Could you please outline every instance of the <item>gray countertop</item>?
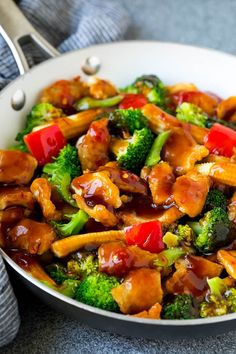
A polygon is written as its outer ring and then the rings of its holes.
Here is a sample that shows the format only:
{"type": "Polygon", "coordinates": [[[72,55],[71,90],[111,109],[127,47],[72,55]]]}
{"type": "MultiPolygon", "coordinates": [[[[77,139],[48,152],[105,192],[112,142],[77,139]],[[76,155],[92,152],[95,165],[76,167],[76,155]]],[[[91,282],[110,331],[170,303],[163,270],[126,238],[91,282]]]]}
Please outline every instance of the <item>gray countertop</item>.
{"type": "MultiPolygon", "coordinates": [[[[18,336],[12,344],[2,349],[1,353],[8,354],[19,353],[61,353],[130,353],[134,354],[145,353],[236,353],[236,331],[227,334],[215,337],[208,337],[204,339],[195,339],[172,341],[157,340],[153,341],[142,339],[132,339],[108,333],[93,329],[54,311],[46,306],[20,285],[12,278],[19,305],[22,322],[18,336]]],[[[132,25],[127,35],[127,39],[152,39],[183,43],[213,48],[236,54],[236,27],[235,23],[236,5],[236,0],[125,0],[120,1],[131,15],[132,25]]]]}

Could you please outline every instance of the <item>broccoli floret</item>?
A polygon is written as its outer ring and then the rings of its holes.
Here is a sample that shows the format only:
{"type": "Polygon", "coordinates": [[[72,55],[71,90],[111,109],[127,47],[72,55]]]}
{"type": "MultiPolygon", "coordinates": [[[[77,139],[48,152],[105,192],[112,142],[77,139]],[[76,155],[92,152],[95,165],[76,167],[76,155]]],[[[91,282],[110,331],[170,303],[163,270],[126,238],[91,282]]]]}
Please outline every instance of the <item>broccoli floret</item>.
{"type": "Polygon", "coordinates": [[[196,317],[196,310],[193,303],[193,298],[191,295],[187,294],[181,294],[174,296],[174,297],[173,301],[167,303],[163,306],[162,311],[162,318],[167,319],[191,319],[196,317]]]}
{"type": "Polygon", "coordinates": [[[143,128],[147,127],[147,120],[142,113],[140,109],[135,109],[129,108],[131,109],[119,109],[115,110],[109,114],[109,128],[111,132],[111,133],[123,135],[128,133],[132,135],[133,134],[135,130],[140,130],[143,128]]]}
{"type": "Polygon", "coordinates": [[[217,189],[211,189],[208,194],[206,199],[205,208],[206,210],[210,210],[216,207],[221,207],[222,209],[226,210],[227,204],[227,199],[223,192],[217,189]]]}
{"type": "Polygon", "coordinates": [[[157,76],[153,75],[144,75],[136,79],[134,83],[121,90],[127,93],[142,93],[148,100],[148,101],[161,107],[165,107],[166,93],[166,89],[164,84],[163,83],[157,76]]]}
{"type": "Polygon", "coordinates": [[[59,285],[61,285],[65,280],[70,279],[79,279],[73,274],[68,274],[66,267],[58,263],[54,263],[47,266],[46,265],[46,270],[47,272],[54,281],[59,285]]]}
{"type": "Polygon", "coordinates": [[[192,245],[194,241],[195,237],[194,238],[194,233],[192,229],[188,224],[184,225],[180,225],[179,223],[177,230],[177,233],[179,240],[184,242],[188,245],[192,245]]]}
{"type": "Polygon", "coordinates": [[[62,294],[71,298],[75,298],[77,290],[78,290],[80,283],[80,281],[72,279],[66,279],[56,290],[60,292],[62,294]]]}
{"type": "Polygon", "coordinates": [[[208,317],[219,316],[224,315],[228,313],[227,303],[225,299],[212,294],[211,294],[208,299],[207,301],[203,301],[200,305],[200,317],[204,318],[208,317]]]}
{"type": "Polygon", "coordinates": [[[118,305],[112,297],[111,290],[119,285],[119,281],[115,277],[100,273],[95,273],[97,274],[92,274],[85,278],[81,283],[77,291],[76,296],[77,300],[89,305],[109,311],[118,312],[119,308],[118,305]]]}
{"type": "Polygon", "coordinates": [[[114,149],[113,151],[115,154],[118,162],[121,167],[125,169],[129,170],[137,174],[139,173],[141,169],[144,165],[145,161],[153,142],[153,135],[149,128],[143,128],[143,129],[135,131],[131,139],[119,140],[119,144],[116,144],[120,147],[115,151],[114,149]],[[122,143],[124,143],[123,145],[122,147],[122,143]]]}
{"type": "Polygon", "coordinates": [[[223,208],[218,207],[211,210],[204,214],[203,218],[198,221],[200,222],[189,222],[190,226],[197,235],[194,244],[198,251],[202,253],[207,253],[212,252],[219,247],[223,246],[230,242],[233,236],[233,226],[228,217],[227,213],[223,208]]]}
{"type": "Polygon", "coordinates": [[[124,96],[122,95],[118,95],[116,96],[110,97],[105,99],[101,99],[101,100],[89,97],[85,97],[80,100],[76,102],[75,101],[74,108],[78,111],[85,110],[93,108],[97,108],[102,107],[106,108],[107,107],[111,107],[115,106],[123,100],[124,96]]]}
{"type": "Polygon", "coordinates": [[[46,164],[43,168],[43,172],[49,175],[49,182],[56,187],[57,190],[60,194],[63,199],[71,205],[76,207],[76,203],[75,203],[69,190],[70,186],[71,180],[81,174],[81,166],[79,161],[77,148],[68,144],[60,151],[60,152],[57,158],[54,159],[54,162],[46,164]]]}
{"type": "Polygon", "coordinates": [[[95,256],[90,254],[90,255],[81,258],[75,257],[76,258],[70,260],[67,264],[67,270],[69,274],[74,275],[78,277],[83,278],[87,277],[87,276],[97,272],[98,270],[98,261],[95,257],[95,256]]]}
{"type": "Polygon", "coordinates": [[[206,298],[207,299],[200,304],[200,317],[207,317],[220,316],[232,312],[236,311],[236,293],[235,289],[231,289],[227,290],[227,286],[225,285],[224,280],[218,277],[212,278],[207,280],[210,290],[210,294],[207,294],[206,298]]]}
{"type": "Polygon", "coordinates": [[[205,127],[206,126],[207,116],[201,109],[201,108],[193,104],[187,102],[183,102],[176,110],[176,118],[186,123],[190,123],[201,127],[205,127]]]}
{"type": "Polygon", "coordinates": [[[161,133],[160,133],[156,138],[150,150],[146,160],[145,163],[146,166],[151,167],[158,163],[161,159],[161,151],[165,143],[169,137],[170,133],[170,131],[166,131],[161,133]]]}
{"type": "Polygon", "coordinates": [[[58,234],[60,238],[66,237],[72,235],[78,234],[83,228],[89,218],[88,214],[83,211],[84,210],[80,210],[76,213],[71,215],[67,215],[71,220],[67,223],[61,223],[54,221],[50,222],[58,234]]]}
{"type": "Polygon", "coordinates": [[[163,251],[158,254],[156,259],[153,261],[153,265],[159,267],[168,267],[174,264],[176,260],[183,256],[185,253],[183,249],[179,247],[172,247],[174,248],[167,249],[163,251]]]}
{"type": "Polygon", "coordinates": [[[225,296],[226,297],[229,310],[229,312],[236,312],[236,289],[234,288],[230,288],[230,289],[226,291],[225,296]]]}
{"type": "Polygon", "coordinates": [[[14,139],[20,143],[14,147],[23,151],[27,151],[27,148],[24,142],[24,136],[29,133],[36,127],[47,123],[56,118],[63,116],[63,114],[62,110],[53,106],[52,104],[48,103],[40,103],[32,107],[31,112],[27,116],[25,128],[15,136],[17,137],[14,139]]]}
{"type": "Polygon", "coordinates": [[[80,282],[80,281],[72,279],[66,279],[59,286],[54,286],[48,282],[47,281],[43,281],[43,283],[52,289],[62,294],[71,298],[75,298],[76,293],[78,289],[80,282]]]}

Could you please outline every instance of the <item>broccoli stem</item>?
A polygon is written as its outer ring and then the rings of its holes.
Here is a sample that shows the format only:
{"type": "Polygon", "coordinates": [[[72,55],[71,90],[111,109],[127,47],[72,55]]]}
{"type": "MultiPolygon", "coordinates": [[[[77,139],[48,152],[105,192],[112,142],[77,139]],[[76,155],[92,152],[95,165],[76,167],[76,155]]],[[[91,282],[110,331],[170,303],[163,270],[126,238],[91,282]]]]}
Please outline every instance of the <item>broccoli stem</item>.
{"type": "Polygon", "coordinates": [[[227,289],[227,288],[223,280],[224,279],[222,279],[218,277],[213,277],[215,278],[207,279],[208,284],[210,288],[211,294],[213,294],[217,296],[222,296],[225,292],[227,289]]]}
{"type": "Polygon", "coordinates": [[[185,253],[182,248],[175,247],[177,248],[173,248],[167,249],[159,253],[157,257],[154,261],[153,263],[155,266],[166,267],[170,266],[179,258],[185,254],[185,253]]]}
{"type": "Polygon", "coordinates": [[[89,218],[88,214],[83,211],[84,210],[79,210],[79,211],[71,216],[70,215],[71,219],[67,224],[61,224],[54,221],[52,223],[53,226],[57,231],[61,239],[62,238],[77,234],[82,230],[85,224],[88,220],[89,218]]]}
{"type": "Polygon", "coordinates": [[[151,167],[158,163],[161,159],[160,153],[165,143],[169,137],[170,135],[170,131],[167,131],[160,133],[155,140],[150,150],[145,163],[146,166],[151,167]]]}
{"type": "Polygon", "coordinates": [[[191,222],[188,222],[188,224],[192,229],[196,235],[199,235],[201,233],[202,229],[201,224],[200,226],[199,222],[195,221],[191,222]]]}
{"type": "Polygon", "coordinates": [[[79,111],[82,110],[87,110],[87,109],[103,107],[105,108],[114,106],[121,102],[124,97],[123,95],[118,95],[116,96],[101,100],[90,98],[92,97],[85,97],[78,101],[74,104],[74,108],[79,111]]]}

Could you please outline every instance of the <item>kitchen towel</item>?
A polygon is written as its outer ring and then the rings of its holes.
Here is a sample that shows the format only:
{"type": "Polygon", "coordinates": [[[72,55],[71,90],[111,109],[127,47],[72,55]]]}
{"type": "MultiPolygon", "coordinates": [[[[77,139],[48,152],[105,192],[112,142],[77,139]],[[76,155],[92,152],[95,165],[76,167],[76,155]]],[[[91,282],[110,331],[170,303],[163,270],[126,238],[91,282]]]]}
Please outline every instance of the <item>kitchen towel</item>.
{"type": "MultiPolygon", "coordinates": [[[[129,18],[125,10],[114,0],[22,0],[17,2],[22,11],[35,28],[54,46],[62,53],[95,44],[121,40],[123,37],[129,25],[129,18]]],[[[17,304],[2,260],[0,255],[0,347],[10,342],[16,336],[20,322],[17,308],[17,304]]],[[[19,75],[13,58],[9,49],[1,36],[0,38],[0,89],[19,75]]],[[[34,48],[29,46],[25,48],[28,61],[31,67],[44,59],[41,54],[34,48]]]]}

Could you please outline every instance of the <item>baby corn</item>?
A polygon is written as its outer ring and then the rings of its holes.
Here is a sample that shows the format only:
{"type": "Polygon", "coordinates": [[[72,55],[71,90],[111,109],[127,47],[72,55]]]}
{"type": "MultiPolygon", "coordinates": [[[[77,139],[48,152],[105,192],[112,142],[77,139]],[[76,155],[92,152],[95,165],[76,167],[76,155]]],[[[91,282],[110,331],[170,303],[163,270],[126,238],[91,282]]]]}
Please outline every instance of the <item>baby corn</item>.
{"type": "Polygon", "coordinates": [[[57,241],[52,244],[51,248],[54,254],[59,258],[64,257],[71,253],[76,251],[90,244],[93,245],[100,245],[107,242],[124,240],[125,236],[125,230],[110,230],[112,231],[96,232],[90,233],[72,236],[57,241]]]}

